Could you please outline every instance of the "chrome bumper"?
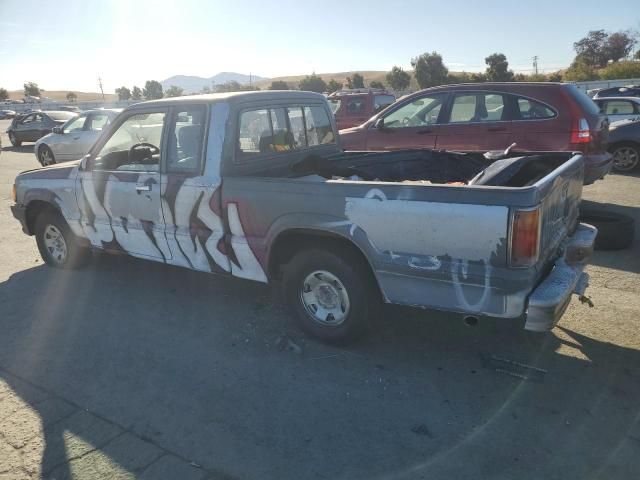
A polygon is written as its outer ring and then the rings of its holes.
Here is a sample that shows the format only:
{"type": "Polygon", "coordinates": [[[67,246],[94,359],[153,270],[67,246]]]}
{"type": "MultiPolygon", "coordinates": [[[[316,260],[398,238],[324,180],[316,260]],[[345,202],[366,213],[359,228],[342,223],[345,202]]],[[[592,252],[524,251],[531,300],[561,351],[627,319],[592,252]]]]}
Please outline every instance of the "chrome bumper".
{"type": "Polygon", "coordinates": [[[525,327],[526,330],[541,332],[551,330],[558,322],[570,302],[572,293],[583,295],[588,285],[589,277],[583,270],[592,254],[597,231],[596,227],[586,224],[579,224],[574,234],[565,241],[564,255],[558,259],[549,275],[534,289],[529,298],[525,327]]]}

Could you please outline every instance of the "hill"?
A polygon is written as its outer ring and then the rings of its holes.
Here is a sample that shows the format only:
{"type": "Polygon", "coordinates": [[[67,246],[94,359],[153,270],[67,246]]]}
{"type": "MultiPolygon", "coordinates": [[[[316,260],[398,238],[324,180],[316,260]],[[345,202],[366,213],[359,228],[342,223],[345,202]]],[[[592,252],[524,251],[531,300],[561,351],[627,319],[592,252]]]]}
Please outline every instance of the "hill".
{"type": "MultiPolygon", "coordinates": [[[[325,73],[317,73],[316,75],[322,78],[326,82],[332,79],[342,83],[346,86],[346,78],[353,75],[354,73],[358,73],[364,77],[365,86],[367,86],[373,81],[377,81],[384,82],[387,71],[351,71],[347,72],[325,73]]],[[[296,76],[288,76],[278,77],[256,81],[255,85],[261,88],[268,88],[272,81],[283,81],[297,86],[298,82],[308,75],[298,75],[296,76]]]]}
{"type": "Polygon", "coordinates": [[[177,75],[170,77],[160,82],[164,90],[173,85],[182,88],[185,93],[196,93],[201,91],[205,87],[211,87],[216,84],[221,84],[230,81],[235,81],[241,84],[255,83],[259,81],[267,81],[265,77],[254,75],[247,75],[234,72],[221,72],[211,77],[207,77],[177,75]]]}

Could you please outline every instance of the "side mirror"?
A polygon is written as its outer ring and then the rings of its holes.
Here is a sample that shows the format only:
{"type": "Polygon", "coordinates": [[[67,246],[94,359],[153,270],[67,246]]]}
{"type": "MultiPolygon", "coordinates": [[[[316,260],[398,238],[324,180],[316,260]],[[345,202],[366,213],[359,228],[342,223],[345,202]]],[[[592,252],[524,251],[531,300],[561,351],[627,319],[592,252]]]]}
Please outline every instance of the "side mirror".
{"type": "Polygon", "coordinates": [[[57,126],[53,127],[52,132],[58,134],[64,134],[64,131],[62,127],[60,126],[57,126]]]}
{"type": "Polygon", "coordinates": [[[380,117],[382,118],[378,118],[374,124],[374,128],[379,129],[384,129],[384,118],[380,117]]]}

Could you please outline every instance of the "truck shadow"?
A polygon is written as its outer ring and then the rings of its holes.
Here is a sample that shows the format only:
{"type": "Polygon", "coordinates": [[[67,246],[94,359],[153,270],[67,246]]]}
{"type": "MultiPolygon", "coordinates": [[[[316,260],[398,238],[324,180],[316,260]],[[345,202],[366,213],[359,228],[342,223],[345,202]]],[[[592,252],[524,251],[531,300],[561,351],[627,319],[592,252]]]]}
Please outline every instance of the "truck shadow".
{"type": "MultiPolygon", "coordinates": [[[[484,478],[585,478],[601,468],[604,478],[631,478],[640,466],[640,372],[640,354],[635,347],[609,344],[560,326],[549,335],[536,335],[490,320],[472,330],[450,315],[387,307],[369,338],[347,349],[321,345],[300,335],[266,287],[130,259],[98,257],[85,271],[60,271],[40,266],[16,273],[0,285],[0,377],[41,419],[45,444],[41,465],[43,477],[54,471],[57,479],[71,476],[68,467],[60,464],[59,446],[65,442],[61,430],[53,428],[60,419],[28,381],[178,455],[233,478],[418,478],[478,478],[479,471],[484,478]]],[[[105,442],[96,429],[70,432],[99,449],[105,442]]],[[[129,454],[114,452],[111,460],[134,474],[139,473],[129,454]]]]}

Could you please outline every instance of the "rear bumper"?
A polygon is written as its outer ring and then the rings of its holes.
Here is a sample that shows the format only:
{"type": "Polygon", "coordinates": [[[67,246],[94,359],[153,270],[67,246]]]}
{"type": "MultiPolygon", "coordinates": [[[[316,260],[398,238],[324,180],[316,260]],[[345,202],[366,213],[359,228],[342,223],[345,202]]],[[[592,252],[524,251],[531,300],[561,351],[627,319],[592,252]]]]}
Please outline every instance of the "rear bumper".
{"type": "Polygon", "coordinates": [[[586,185],[592,184],[603,177],[610,172],[613,164],[613,156],[609,153],[604,153],[600,154],[583,154],[585,169],[583,184],[586,185]]]}
{"type": "Polygon", "coordinates": [[[20,221],[22,228],[23,232],[28,235],[31,235],[28,228],[26,218],[26,206],[16,204],[11,206],[10,207],[12,213],[15,218],[20,221]]]}
{"type": "Polygon", "coordinates": [[[593,247],[597,233],[597,229],[590,225],[580,223],[573,236],[567,239],[564,256],[558,259],[549,275],[544,279],[532,293],[529,298],[525,327],[526,330],[541,332],[551,330],[558,322],[564,313],[571,299],[572,294],[583,294],[588,285],[589,276],[583,270],[593,252],[593,247]]]}

